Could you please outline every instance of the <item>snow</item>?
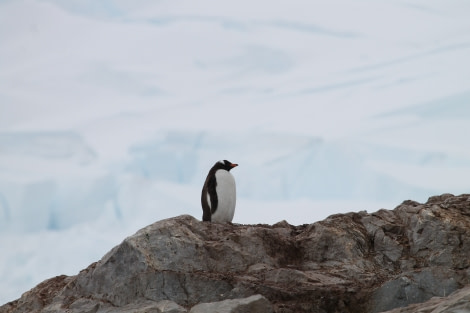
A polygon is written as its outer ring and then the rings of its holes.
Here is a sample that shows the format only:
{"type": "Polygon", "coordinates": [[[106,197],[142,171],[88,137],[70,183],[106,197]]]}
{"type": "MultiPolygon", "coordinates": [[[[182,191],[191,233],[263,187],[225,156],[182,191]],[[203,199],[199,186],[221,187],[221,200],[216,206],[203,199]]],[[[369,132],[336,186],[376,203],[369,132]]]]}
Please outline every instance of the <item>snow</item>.
{"type": "Polygon", "coordinates": [[[445,192],[468,193],[470,112],[470,5],[467,1],[399,0],[380,2],[370,0],[296,1],[286,4],[265,1],[229,3],[205,0],[197,2],[108,1],[9,0],[0,3],[0,180],[0,304],[12,300],[45,279],[61,274],[74,275],[140,228],[162,219],[186,213],[201,219],[200,192],[207,172],[216,160],[227,159],[241,165],[232,171],[236,179],[238,195],[234,223],[275,223],[283,219],[294,224],[311,223],[335,213],[396,207],[403,199],[425,201],[429,196],[445,192]]]}

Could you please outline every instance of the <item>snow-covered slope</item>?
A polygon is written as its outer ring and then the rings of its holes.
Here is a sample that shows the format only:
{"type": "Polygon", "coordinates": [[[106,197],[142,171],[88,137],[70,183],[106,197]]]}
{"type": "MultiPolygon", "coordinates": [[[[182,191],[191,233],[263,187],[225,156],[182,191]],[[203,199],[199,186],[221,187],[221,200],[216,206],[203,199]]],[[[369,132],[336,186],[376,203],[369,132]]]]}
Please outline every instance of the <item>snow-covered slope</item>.
{"type": "Polygon", "coordinates": [[[0,304],[12,299],[45,278],[63,273],[73,275],[139,228],[160,219],[181,214],[201,215],[199,195],[207,170],[220,158],[241,164],[233,172],[237,182],[238,197],[234,223],[272,223],[283,219],[296,224],[314,221],[338,212],[392,208],[406,198],[424,201],[428,196],[444,192],[467,193],[470,170],[470,148],[467,137],[470,132],[470,4],[463,0],[439,1],[296,1],[283,4],[266,1],[228,3],[217,1],[154,2],[28,0],[0,2],[0,243],[0,304]]]}

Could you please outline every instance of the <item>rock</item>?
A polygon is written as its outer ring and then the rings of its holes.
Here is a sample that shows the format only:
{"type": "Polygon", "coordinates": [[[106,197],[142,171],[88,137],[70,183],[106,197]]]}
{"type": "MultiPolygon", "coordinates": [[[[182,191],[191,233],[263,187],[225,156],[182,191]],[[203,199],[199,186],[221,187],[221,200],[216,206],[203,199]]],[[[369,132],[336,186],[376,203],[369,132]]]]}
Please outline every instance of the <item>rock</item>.
{"type": "MultiPolygon", "coordinates": [[[[143,301],[138,301],[121,307],[117,307],[104,303],[97,303],[94,301],[87,299],[79,299],[72,304],[69,309],[73,312],[94,313],[94,312],[107,313],[177,313],[187,313],[186,309],[172,301],[164,300],[158,302],[149,300],[143,301]]],[[[57,307],[50,311],[53,312],[57,312],[61,311],[61,307],[57,307]]]]}
{"type": "Polygon", "coordinates": [[[445,298],[439,297],[433,297],[428,301],[424,303],[417,304],[411,305],[405,308],[399,308],[388,311],[382,313],[408,313],[419,312],[426,313],[424,312],[441,313],[470,313],[470,286],[461,289],[457,291],[445,298]]]}
{"type": "Polygon", "coordinates": [[[248,225],[203,223],[190,216],[181,216],[160,221],[142,229],[111,250],[100,260],[72,277],[60,276],[41,283],[17,300],[0,307],[0,313],[41,312],[162,312],[162,302],[173,305],[169,312],[184,312],[204,302],[213,307],[228,299],[242,299],[259,294],[272,303],[273,311],[285,313],[294,312],[380,312],[426,301],[434,297],[444,297],[470,284],[470,195],[455,196],[446,194],[430,198],[425,204],[407,200],[393,210],[382,210],[369,214],[365,212],[337,214],[317,223],[294,226],[283,221],[274,225],[248,225]]]}
{"type": "Polygon", "coordinates": [[[38,312],[42,310],[51,303],[54,298],[68,283],[72,281],[75,277],[69,277],[62,275],[44,281],[29,291],[25,292],[19,299],[6,304],[0,308],[0,313],[9,312],[38,312]]]}
{"type": "Polygon", "coordinates": [[[237,299],[225,300],[218,302],[198,304],[191,309],[189,313],[242,313],[246,312],[255,313],[273,313],[272,306],[266,298],[260,295],[254,295],[249,297],[241,299],[237,299]]]}
{"type": "Polygon", "coordinates": [[[435,296],[439,296],[443,297],[460,288],[454,273],[444,268],[437,267],[424,270],[420,272],[413,272],[402,275],[398,278],[387,282],[375,291],[371,298],[372,312],[381,312],[394,307],[403,307],[411,303],[418,303],[423,302],[435,296]]]}

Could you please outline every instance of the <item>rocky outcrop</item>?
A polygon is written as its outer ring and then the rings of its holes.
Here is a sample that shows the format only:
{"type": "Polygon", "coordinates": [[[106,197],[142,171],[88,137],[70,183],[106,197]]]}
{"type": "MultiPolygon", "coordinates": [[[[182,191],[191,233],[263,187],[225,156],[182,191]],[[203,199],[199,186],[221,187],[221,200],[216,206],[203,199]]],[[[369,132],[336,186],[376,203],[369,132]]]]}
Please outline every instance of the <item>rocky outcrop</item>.
{"type": "Polygon", "coordinates": [[[260,295],[255,295],[247,298],[230,300],[225,300],[218,302],[198,304],[191,309],[189,313],[206,313],[210,312],[225,313],[241,313],[245,312],[268,313],[273,313],[272,306],[267,299],[260,295]]]}
{"type": "Polygon", "coordinates": [[[44,282],[23,295],[20,299],[0,307],[0,312],[186,312],[198,312],[201,305],[209,312],[219,312],[217,308],[226,308],[226,312],[243,312],[249,304],[258,309],[249,312],[284,312],[381,312],[429,300],[433,297],[445,297],[470,283],[470,195],[456,196],[445,194],[431,198],[424,204],[407,200],[392,211],[382,210],[370,214],[363,212],[333,215],[317,223],[293,226],[284,221],[273,225],[248,225],[205,223],[188,216],[181,216],[157,222],[139,231],[106,254],[101,260],[72,277],[60,276],[44,282]]]}
{"type": "Polygon", "coordinates": [[[412,313],[416,312],[425,313],[429,312],[432,313],[470,313],[470,287],[465,287],[444,298],[442,297],[433,297],[428,301],[423,303],[410,305],[404,308],[399,308],[388,311],[383,313],[412,313]]]}

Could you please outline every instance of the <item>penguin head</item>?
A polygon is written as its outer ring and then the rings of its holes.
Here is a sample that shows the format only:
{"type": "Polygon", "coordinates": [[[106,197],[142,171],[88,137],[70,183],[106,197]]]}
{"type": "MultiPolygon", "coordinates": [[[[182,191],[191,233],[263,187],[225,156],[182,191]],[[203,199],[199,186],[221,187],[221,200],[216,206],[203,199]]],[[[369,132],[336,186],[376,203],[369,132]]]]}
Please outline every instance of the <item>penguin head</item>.
{"type": "Polygon", "coordinates": [[[216,163],[216,166],[220,169],[224,169],[228,171],[229,171],[233,168],[238,166],[238,164],[231,163],[230,161],[226,160],[221,160],[216,163]]]}

